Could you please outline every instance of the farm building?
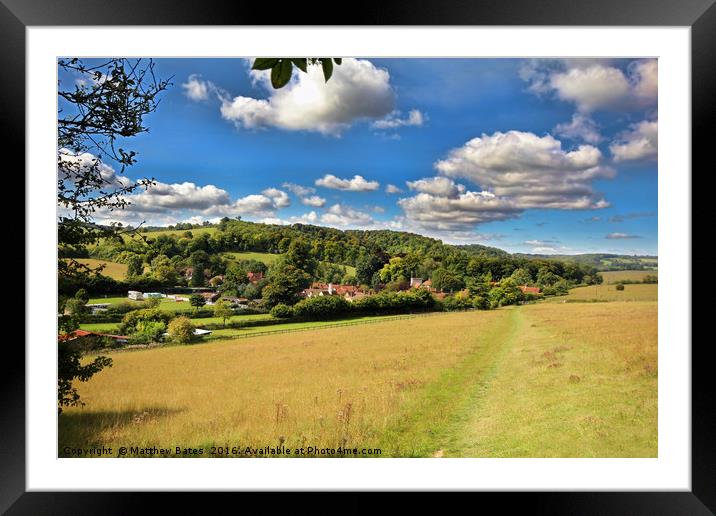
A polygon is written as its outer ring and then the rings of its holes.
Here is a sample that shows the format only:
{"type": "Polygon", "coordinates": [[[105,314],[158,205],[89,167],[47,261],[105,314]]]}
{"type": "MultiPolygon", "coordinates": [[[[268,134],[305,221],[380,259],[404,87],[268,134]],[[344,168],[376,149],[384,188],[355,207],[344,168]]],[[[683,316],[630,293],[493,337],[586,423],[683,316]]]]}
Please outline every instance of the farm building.
{"type": "Polygon", "coordinates": [[[525,285],[523,286],[519,286],[519,287],[525,295],[526,294],[533,294],[535,295],[540,293],[540,288],[538,287],[530,287],[525,285]]]}
{"type": "Polygon", "coordinates": [[[262,272],[247,272],[247,277],[250,283],[256,283],[264,279],[264,273],[262,272]]]}
{"type": "Polygon", "coordinates": [[[211,304],[215,303],[218,299],[219,298],[219,294],[215,292],[203,292],[198,295],[200,295],[204,298],[207,304],[211,304]]]}
{"type": "Polygon", "coordinates": [[[355,285],[335,285],[331,283],[326,284],[318,282],[313,282],[311,288],[305,289],[301,292],[301,296],[308,298],[319,296],[338,295],[342,296],[349,300],[355,299],[357,295],[361,294],[360,297],[364,297],[368,294],[355,285]]]}
{"type": "Polygon", "coordinates": [[[227,301],[235,308],[244,309],[242,308],[247,308],[249,300],[247,298],[228,296],[221,296],[221,300],[227,301]]]}

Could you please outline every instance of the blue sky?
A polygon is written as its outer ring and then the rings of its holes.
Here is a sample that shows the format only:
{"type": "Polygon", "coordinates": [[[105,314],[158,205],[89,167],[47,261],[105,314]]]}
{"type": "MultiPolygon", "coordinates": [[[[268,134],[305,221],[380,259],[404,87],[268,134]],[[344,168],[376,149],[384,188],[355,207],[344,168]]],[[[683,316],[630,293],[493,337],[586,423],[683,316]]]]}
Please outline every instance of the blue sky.
{"type": "MultiPolygon", "coordinates": [[[[657,251],[657,61],[634,59],[550,60],[489,59],[365,59],[345,59],[326,84],[318,67],[305,74],[296,70],[290,84],[278,91],[271,89],[265,72],[251,72],[248,61],[240,59],[157,59],[155,73],[161,77],[173,76],[173,85],[162,96],[158,110],[145,119],[150,132],[127,141],[125,147],[138,151],[138,163],[124,173],[130,178],[153,177],[159,182],[155,188],[128,197],[131,204],[125,211],[99,215],[99,219],[164,226],[180,221],[216,220],[223,216],[276,223],[302,222],[345,228],[406,230],[435,237],[450,243],[482,243],[514,252],[558,253],[607,252],[654,255],[657,251]]],[[[72,76],[60,74],[61,84],[77,80],[72,76]]]]}

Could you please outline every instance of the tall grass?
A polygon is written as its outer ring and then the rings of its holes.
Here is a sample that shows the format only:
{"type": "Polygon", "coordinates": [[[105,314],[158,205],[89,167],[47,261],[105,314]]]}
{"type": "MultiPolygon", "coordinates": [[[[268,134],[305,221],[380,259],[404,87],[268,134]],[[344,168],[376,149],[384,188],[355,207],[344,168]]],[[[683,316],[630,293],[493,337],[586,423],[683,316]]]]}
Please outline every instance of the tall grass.
{"type": "Polygon", "coordinates": [[[424,388],[475,351],[479,341],[478,336],[502,320],[507,312],[502,311],[459,313],[319,331],[310,331],[237,341],[158,349],[113,355],[114,366],[101,372],[78,388],[86,407],[66,409],[59,419],[60,452],[66,446],[106,445],[111,446],[206,446],[227,444],[259,447],[277,444],[281,437],[286,447],[311,446],[328,447],[361,445],[372,441],[400,416],[410,401],[421,397],[424,388]]]}

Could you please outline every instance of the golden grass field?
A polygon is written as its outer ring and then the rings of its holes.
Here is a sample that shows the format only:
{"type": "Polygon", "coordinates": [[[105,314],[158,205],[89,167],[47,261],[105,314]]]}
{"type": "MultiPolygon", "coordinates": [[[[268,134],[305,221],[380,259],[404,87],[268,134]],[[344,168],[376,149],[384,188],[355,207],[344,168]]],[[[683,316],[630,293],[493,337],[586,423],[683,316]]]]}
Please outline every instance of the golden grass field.
{"type": "Polygon", "coordinates": [[[78,387],[86,407],[66,409],[59,418],[59,455],[67,455],[64,447],[111,446],[169,447],[252,446],[380,447],[384,456],[571,457],[656,456],[657,303],[653,302],[537,304],[485,312],[446,313],[429,317],[194,345],[111,353],[115,364],[78,387]]]}
{"type": "Polygon", "coordinates": [[[604,278],[604,284],[613,284],[623,280],[636,281],[642,281],[645,276],[649,275],[654,276],[658,276],[658,271],[654,270],[626,270],[624,271],[605,271],[598,273],[604,278]]]}
{"type": "Polygon", "coordinates": [[[548,300],[549,303],[561,303],[566,300],[570,301],[590,301],[594,300],[601,301],[658,301],[658,284],[630,284],[624,285],[624,291],[616,290],[616,285],[602,284],[575,288],[570,290],[568,295],[555,297],[548,300]]]}
{"type": "Polygon", "coordinates": [[[94,268],[104,264],[105,266],[101,273],[102,275],[110,277],[116,280],[123,280],[125,279],[128,267],[126,264],[119,263],[102,260],[87,258],[75,258],[76,261],[94,268]]]}

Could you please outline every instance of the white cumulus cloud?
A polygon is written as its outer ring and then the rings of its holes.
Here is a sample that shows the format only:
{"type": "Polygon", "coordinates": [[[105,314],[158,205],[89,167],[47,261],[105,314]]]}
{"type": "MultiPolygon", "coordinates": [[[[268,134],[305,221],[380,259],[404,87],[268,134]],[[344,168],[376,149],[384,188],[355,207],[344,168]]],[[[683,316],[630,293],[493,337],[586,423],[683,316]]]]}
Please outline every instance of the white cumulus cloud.
{"type": "Polygon", "coordinates": [[[446,158],[435,163],[435,168],[444,176],[467,179],[498,196],[511,198],[515,204],[521,208],[585,209],[607,207],[608,203],[592,189],[591,182],[597,179],[614,177],[614,170],[601,165],[601,152],[595,146],[581,145],[574,150],[568,151],[562,149],[560,141],[549,135],[541,137],[529,132],[509,131],[505,133],[498,132],[469,140],[461,147],[451,150],[446,158]]]}
{"type": "Polygon", "coordinates": [[[656,59],[649,59],[632,61],[624,70],[605,60],[568,60],[530,60],[523,63],[520,73],[521,78],[528,83],[528,90],[538,95],[553,94],[559,99],[574,103],[580,112],[587,113],[604,109],[608,110],[642,108],[656,103],[658,80],[658,65],[656,59]]]}
{"type": "Polygon", "coordinates": [[[457,184],[452,180],[446,177],[434,177],[430,178],[426,178],[414,181],[407,181],[406,183],[411,190],[434,195],[446,197],[457,197],[460,193],[464,193],[466,189],[464,185],[457,184]]]}
{"type": "Polygon", "coordinates": [[[378,120],[372,123],[372,127],[376,129],[395,129],[400,127],[413,126],[422,126],[424,123],[427,117],[417,109],[410,110],[407,117],[401,118],[401,114],[399,111],[395,111],[382,120],[378,120]]]}
{"type": "Polygon", "coordinates": [[[315,185],[331,189],[335,189],[347,191],[373,191],[378,189],[380,185],[377,181],[369,181],[360,175],[355,175],[350,179],[339,178],[332,174],[327,174],[323,177],[315,181],[315,185]]]}
{"type": "Polygon", "coordinates": [[[351,226],[357,226],[362,227],[371,225],[375,222],[372,216],[365,212],[357,210],[348,206],[343,205],[339,203],[332,206],[321,216],[320,221],[329,225],[342,227],[351,226]]]}
{"type": "Polygon", "coordinates": [[[658,122],[645,120],[631,126],[630,130],[625,132],[614,142],[610,146],[610,150],[616,162],[622,161],[648,159],[656,158],[658,153],[658,122]]]}
{"type": "MultiPolygon", "coordinates": [[[[296,70],[289,84],[279,89],[267,88],[269,96],[264,99],[242,96],[231,97],[222,95],[220,112],[223,118],[242,128],[274,127],[292,131],[313,131],[336,136],[351,126],[354,122],[365,119],[381,119],[393,111],[395,103],[395,93],[391,85],[388,71],[374,66],[369,60],[344,59],[342,65],[335,67],[333,75],[329,81],[325,81],[321,67],[310,65],[307,74],[296,70]]],[[[260,85],[266,85],[270,71],[258,72],[252,70],[252,78],[260,85]]]]}
{"type": "Polygon", "coordinates": [[[321,197],[317,195],[312,195],[312,196],[301,198],[301,202],[305,205],[315,207],[321,207],[325,205],[326,199],[321,197]]]}
{"type": "Polygon", "coordinates": [[[575,140],[581,140],[590,144],[597,144],[603,139],[599,132],[597,124],[589,117],[581,113],[575,113],[572,117],[571,121],[559,124],[555,127],[553,131],[555,135],[575,140]]]}

